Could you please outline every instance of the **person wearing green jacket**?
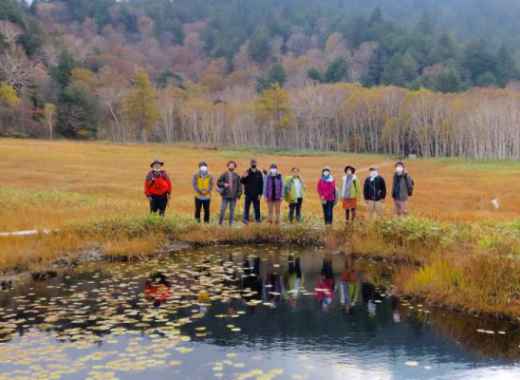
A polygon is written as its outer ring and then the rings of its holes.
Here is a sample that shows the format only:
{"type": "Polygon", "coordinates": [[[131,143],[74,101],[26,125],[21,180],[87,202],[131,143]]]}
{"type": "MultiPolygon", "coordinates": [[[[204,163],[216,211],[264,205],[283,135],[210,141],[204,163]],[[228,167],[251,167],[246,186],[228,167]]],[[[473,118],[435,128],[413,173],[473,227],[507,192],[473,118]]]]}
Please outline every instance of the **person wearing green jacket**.
{"type": "Polygon", "coordinates": [[[289,205],[289,222],[293,223],[295,216],[297,222],[301,222],[302,217],[301,212],[305,189],[304,183],[302,178],[301,178],[299,169],[295,167],[291,169],[291,175],[287,177],[285,181],[284,196],[285,199],[289,205]]]}
{"type": "Polygon", "coordinates": [[[361,192],[359,180],[355,174],[356,170],[353,166],[348,165],[345,169],[345,175],[343,179],[341,194],[341,198],[343,202],[343,207],[345,211],[346,222],[354,221],[356,217],[357,201],[360,196],[361,192]]]}

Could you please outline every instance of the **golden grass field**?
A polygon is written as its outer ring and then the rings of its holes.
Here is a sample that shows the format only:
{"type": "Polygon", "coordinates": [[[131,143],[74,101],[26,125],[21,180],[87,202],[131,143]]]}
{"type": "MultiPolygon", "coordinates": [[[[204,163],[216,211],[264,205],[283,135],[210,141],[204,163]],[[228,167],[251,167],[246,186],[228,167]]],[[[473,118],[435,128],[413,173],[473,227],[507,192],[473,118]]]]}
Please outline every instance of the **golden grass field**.
{"type": "MultiPolygon", "coordinates": [[[[0,139],[0,171],[2,178],[0,189],[0,232],[39,228],[58,228],[63,226],[121,216],[138,216],[147,214],[147,202],[143,195],[143,181],[151,160],[157,158],[164,160],[173,182],[173,196],[168,213],[191,216],[193,209],[193,193],[191,187],[191,178],[200,160],[207,161],[213,175],[217,176],[224,171],[226,162],[231,158],[239,162],[238,172],[242,173],[247,168],[250,157],[257,158],[261,167],[266,167],[275,161],[285,175],[293,165],[300,167],[307,186],[307,195],[304,206],[304,214],[321,216],[320,204],[314,188],[322,167],[330,165],[337,177],[341,177],[345,164],[352,164],[361,169],[357,175],[364,180],[369,166],[375,164],[379,166],[390,187],[394,158],[374,155],[330,154],[286,152],[273,154],[241,150],[209,149],[177,145],[121,145],[93,142],[48,141],[0,139]]],[[[451,159],[441,160],[420,160],[407,162],[408,168],[416,183],[415,195],[410,204],[411,212],[415,215],[444,221],[463,222],[515,219],[520,213],[520,162],[473,162],[451,159]],[[496,196],[502,207],[496,211],[490,202],[496,196]]],[[[212,211],[216,217],[220,201],[215,193],[212,211]]],[[[387,215],[391,215],[392,201],[386,200],[387,215]]]]}
{"type": "MultiPolygon", "coordinates": [[[[107,256],[140,257],[155,253],[166,242],[177,239],[195,243],[227,242],[244,243],[263,241],[273,243],[312,244],[321,243],[331,249],[421,263],[420,267],[404,270],[396,279],[397,288],[405,294],[420,297],[428,301],[473,311],[520,317],[520,221],[520,162],[482,162],[457,159],[417,160],[408,162],[408,168],[416,183],[415,195],[410,204],[411,213],[418,218],[389,219],[381,223],[357,223],[353,229],[343,230],[342,215],[336,207],[336,229],[321,230],[321,209],[315,186],[323,166],[330,166],[337,177],[342,177],[344,165],[351,164],[360,169],[358,174],[363,180],[370,165],[379,166],[390,187],[395,158],[374,155],[328,154],[301,152],[274,152],[200,148],[186,145],[118,145],[96,142],[47,141],[0,139],[0,232],[45,228],[62,230],[56,234],[21,237],[0,237],[0,272],[43,269],[58,259],[69,257],[74,260],[84,250],[99,249],[107,256]],[[208,162],[212,174],[216,176],[225,170],[226,161],[233,159],[239,162],[239,174],[246,170],[249,160],[254,157],[263,169],[275,161],[285,175],[293,165],[299,167],[308,187],[303,213],[310,222],[298,227],[282,229],[265,225],[241,229],[220,228],[216,226],[198,228],[192,223],[194,203],[191,179],[200,159],[208,162]],[[173,183],[173,196],[166,220],[148,217],[148,205],[143,193],[144,177],[154,157],[164,160],[173,183]],[[497,210],[491,202],[496,196],[501,206],[497,210]]],[[[220,203],[216,193],[212,208],[214,222],[220,203]]],[[[391,200],[386,200],[387,216],[392,214],[391,200]]],[[[359,219],[365,219],[363,204],[359,219]]]]}

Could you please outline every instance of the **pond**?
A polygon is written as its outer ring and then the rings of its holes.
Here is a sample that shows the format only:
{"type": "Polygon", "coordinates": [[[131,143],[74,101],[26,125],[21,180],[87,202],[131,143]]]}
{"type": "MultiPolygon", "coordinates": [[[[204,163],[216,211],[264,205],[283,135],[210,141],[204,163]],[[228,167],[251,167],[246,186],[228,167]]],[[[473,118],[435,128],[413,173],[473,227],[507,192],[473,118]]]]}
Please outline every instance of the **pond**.
{"type": "Polygon", "coordinates": [[[315,249],[304,250],[262,246],[237,248],[222,246],[138,263],[86,264],[50,279],[42,279],[0,292],[0,379],[148,379],[383,379],[520,379],[520,335],[517,326],[435,310],[400,299],[393,294],[392,275],[400,269],[386,263],[352,258],[315,249]]]}

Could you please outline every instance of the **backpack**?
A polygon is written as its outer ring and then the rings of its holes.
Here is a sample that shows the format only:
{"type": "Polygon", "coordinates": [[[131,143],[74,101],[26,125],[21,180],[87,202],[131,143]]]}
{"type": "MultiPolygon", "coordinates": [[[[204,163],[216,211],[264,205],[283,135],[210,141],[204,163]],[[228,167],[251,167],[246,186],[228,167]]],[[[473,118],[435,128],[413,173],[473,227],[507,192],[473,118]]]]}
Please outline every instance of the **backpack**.
{"type": "Polygon", "coordinates": [[[408,195],[410,198],[413,194],[414,193],[414,189],[415,183],[413,179],[407,175],[407,183],[408,195]]]}

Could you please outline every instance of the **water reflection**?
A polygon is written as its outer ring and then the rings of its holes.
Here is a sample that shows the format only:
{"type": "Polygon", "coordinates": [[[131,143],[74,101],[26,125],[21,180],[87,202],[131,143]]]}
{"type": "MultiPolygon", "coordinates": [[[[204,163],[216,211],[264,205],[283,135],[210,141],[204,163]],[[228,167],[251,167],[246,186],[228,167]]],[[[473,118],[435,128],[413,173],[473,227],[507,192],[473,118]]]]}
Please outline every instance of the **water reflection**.
{"type": "Polygon", "coordinates": [[[99,267],[90,264],[70,273],[0,293],[0,379],[35,378],[60,370],[56,378],[84,379],[98,371],[116,371],[120,378],[161,378],[175,369],[177,376],[204,379],[208,377],[243,378],[336,378],[453,378],[475,368],[498,368],[514,372],[510,364],[519,358],[519,336],[514,326],[496,323],[490,323],[429,310],[422,305],[413,305],[393,295],[391,280],[393,268],[385,264],[317,251],[283,251],[269,246],[255,249],[226,248],[214,253],[201,252],[137,264],[121,264],[99,267]],[[475,333],[479,329],[497,331],[494,335],[475,333]]]}
{"type": "Polygon", "coordinates": [[[160,272],[156,272],[150,276],[150,278],[146,280],[144,287],[144,294],[146,299],[153,301],[154,306],[158,307],[165,302],[170,298],[172,294],[171,289],[171,284],[167,279],[166,275],[160,272]]]}

